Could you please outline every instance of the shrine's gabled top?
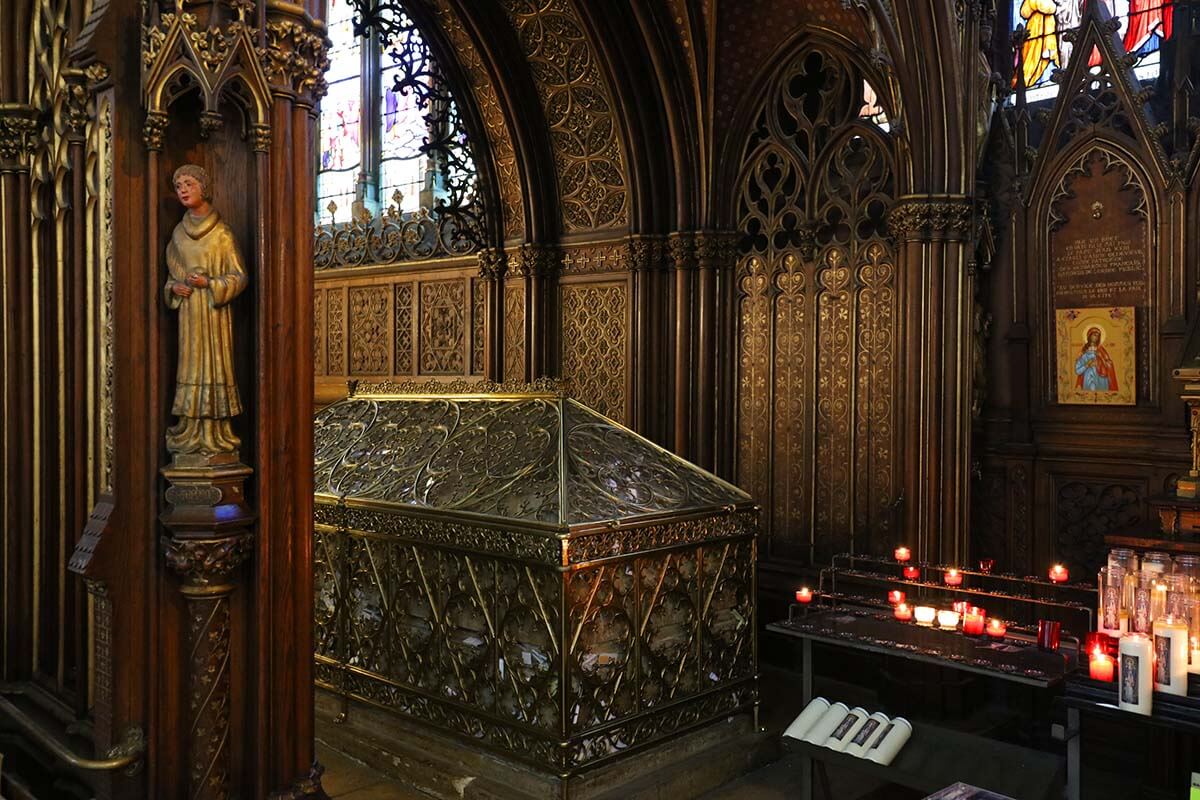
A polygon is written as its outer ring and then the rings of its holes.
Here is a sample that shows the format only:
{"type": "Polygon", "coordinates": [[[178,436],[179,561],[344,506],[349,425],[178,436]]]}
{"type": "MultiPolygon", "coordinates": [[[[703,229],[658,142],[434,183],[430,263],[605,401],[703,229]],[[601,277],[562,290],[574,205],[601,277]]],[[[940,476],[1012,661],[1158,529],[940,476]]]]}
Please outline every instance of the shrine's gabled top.
{"type": "Polygon", "coordinates": [[[548,393],[516,395],[373,395],[349,397],[317,413],[315,420],[315,489],[318,501],[362,500],[384,505],[431,509],[560,529],[752,506],[748,494],[566,396],[548,393]]]}

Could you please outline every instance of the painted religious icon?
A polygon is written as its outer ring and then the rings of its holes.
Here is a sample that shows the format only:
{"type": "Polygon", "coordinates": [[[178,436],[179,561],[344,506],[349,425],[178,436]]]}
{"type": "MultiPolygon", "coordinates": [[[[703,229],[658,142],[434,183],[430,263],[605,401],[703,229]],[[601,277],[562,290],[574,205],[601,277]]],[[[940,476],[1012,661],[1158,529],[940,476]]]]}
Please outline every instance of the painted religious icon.
{"type": "Polygon", "coordinates": [[[211,204],[211,181],[205,169],[195,165],[184,165],[175,171],[173,179],[176,195],[186,209],[181,221],[176,225],[166,251],[168,274],[163,294],[168,307],[179,313],[177,377],[172,413],[180,419],[167,433],[167,447],[174,455],[199,454],[208,456],[237,452],[241,440],[233,433],[231,418],[243,412],[234,372],[233,318],[230,303],[247,288],[247,275],[231,230],[211,204]]]}
{"type": "Polygon", "coordinates": [[[1057,376],[1058,402],[1076,404],[1132,405],[1136,403],[1135,383],[1136,379],[1135,314],[1133,306],[1132,307],[1056,309],[1057,337],[1057,376]]]}

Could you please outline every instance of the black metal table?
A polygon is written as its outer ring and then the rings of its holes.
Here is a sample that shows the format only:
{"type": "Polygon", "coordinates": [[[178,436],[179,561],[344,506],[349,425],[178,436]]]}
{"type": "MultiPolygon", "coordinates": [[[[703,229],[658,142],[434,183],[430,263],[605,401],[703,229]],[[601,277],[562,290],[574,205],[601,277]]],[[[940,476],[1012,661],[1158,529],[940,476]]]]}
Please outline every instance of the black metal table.
{"type": "MultiPolygon", "coordinates": [[[[802,686],[804,707],[813,699],[813,642],[903,658],[1045,689],[1060,686],[1070,670],[1068,656],[1041,651],[1031,644],[1010,641],[1002,642],[971,638],[957,632],[902,623],[876,612],[841,608],[819,609],[804,611],[788,620],[769,624],[766,630],[802,640],[803,677],[802,686]]],[[[1035,783],[1054,786],[1063,772],[1057,756],[926,725],[914,726],[914,737],[889,767],[800,742],[787,742],[788,748],[802,754],[801,797],[808,800],[812,797],[813,758],[854,768],[920,791],[948,778],[962,779],[963,760],[954,754],[962,748],[954,742],[968,742],[977,762],[983,742],[990,742],[996,759],[1017,760],[1022,766],[1009,775],[1025,786],[1035,783]],[[920,738],[935,740],[941,747],[933,750],[913,743],[920,738]],[[945,758],[933,755],[938,752],[947,754],[945,758]]],[[[972,778],[987,788],[1014,794],[1001,773],[972,778]]],[[[949,780],[934,788],[940,788],[954,781],[949,780]]],[[[1028,797],[1018,791],[1014,796],[1028,797]]]]}

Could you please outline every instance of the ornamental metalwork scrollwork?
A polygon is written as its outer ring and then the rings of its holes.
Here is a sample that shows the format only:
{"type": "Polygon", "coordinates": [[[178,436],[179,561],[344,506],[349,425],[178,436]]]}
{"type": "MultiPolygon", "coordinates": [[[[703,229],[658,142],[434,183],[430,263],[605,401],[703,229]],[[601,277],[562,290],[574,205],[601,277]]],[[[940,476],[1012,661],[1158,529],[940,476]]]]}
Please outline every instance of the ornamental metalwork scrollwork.
{"type": "MultiPolygon", "coordinates": [[[[405,224],[406,215],[394,213],[391,221],[380,220],[378,234],[369,238],[366,253],[375,252],[366,263],[383,263],[439,255],[464,255],[475,251],[488,242],[485,207],[476,167],[475,144],[464,123],[457,102],[450,92],[447,76],[435,58],[413,19],[409,16],[401,0],[368,3],[363,0],[349,0],[355,10],[355,32],[360,35],[374,30],[385,44],[386,55],[397,68],[392,91],[401,96],[410,96],[425,116],[426,136],[419,149],[440,172],[441,187],[433,208],[423,210],[428,222],[415,228],[405,224]]],[[[337,240],[337,224],[319,229],[315,252],[325,254],[322,233],[337,240]]],[[[318,268],[346,265],[335,245],[333,261],[318,257],[318,268]]],[[[363,248],[349,248],[347,252],[358,255],[363,248]]]]}
{"type": "Polygon", "coordinates": [[[722,268],[726,263],[736,263],[738,480],[771,510],[769,548],[780,556],[809,557],[811,544],[837,551],[857,537],[878,536],[892,524],[888,507],[895,483],[896,324],[898,316],[893,244],[886,225],[895,195],[892,140],[880,127],[858,118],[865,75],[852,59],[835,48],[812,43],[792,55],[774,75],[745,148],[739,189],[740,253],[736,261],[725,252],[727,238],[716,232],[698,234],[694,254],[679,240],[678,263],[722,268]]]}

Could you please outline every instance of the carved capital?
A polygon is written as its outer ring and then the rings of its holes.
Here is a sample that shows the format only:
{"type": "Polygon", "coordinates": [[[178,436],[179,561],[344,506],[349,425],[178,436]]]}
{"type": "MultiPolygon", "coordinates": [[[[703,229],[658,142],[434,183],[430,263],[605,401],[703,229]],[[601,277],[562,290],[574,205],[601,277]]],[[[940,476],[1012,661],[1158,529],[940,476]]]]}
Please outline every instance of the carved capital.
{"type": "Polygon", "coordinates": [[[484,280],[496,281],[503,280],[507,270],[507,258],[503,252],[496,248],[486,248],[478,252],[479,277],[484,280]]]}
{"type": "Polygon", "coordinates": [[[670,259],[676,270],[687,270],[696,268],[696,247],[695,234],[690,232],[677,232],[670,235],[667,242],[670,259]]]}
{"type": "Polygon", "coordinates": [[[663,258],[664,243],[662,238],[657,236],[631,235],[628,242],[628,260],[629,268],[635,272],[652,270],[662,262],[663,258]]]}
{"type": "Polygon", "coordinates": [[[270,125],[257,124],[251,126],[249,133],[250,140],[254,151],[266,153],[270,151],[272,139],[270,125]]]}
{"type": "Polygon", "coordinates": [[[896,239],[903,241],[926,241],[935,239],[958,241],[966,241],[971,237],[974,220],[974,206],[970,198],[959,196],[911,196],[900,198],[892,209],[888,218],[889,230],[896,239]]]}
{"type": "Polygon", "coordinates": [[[523,277],[548,277],[557,273],[560,260],[560,252],[556,246],[542,244],[531,243],[522,245],[517,258],[517,273],[523,277]]]}
{"type": "Polygon", "coordinates": [[[251,554],[254,537],[250,532],[236,535],[205,539],[162,537],[162,544],[167,563],[189,585],[200,587],[218,586],[226,583],[233,572],[245,562],[251,554]]]}
{"type": "Polygon", "coordinates": [[[148,151],[161,151],[163,148],[165,133],[169,124],[169,118],[165,112],[152,112],[147,113],[142,132],[144,145],[148,151]]]}
{"type": "Polygon", "coordinates": [[[734,232],[724,231],[703,231],[696,234],[695,239],[696,255],[699,266],[703,269],[727,269],[732,268],[736,255],[737,246],[740,235],[734,232]]]}
{"type": "Polygon", "coordinates": [[[27,170],[31,155],[37,146],[39,128],[36,110],[30,106],[19,104],[0,104],[0,171],[27,170]]]}
{"type": "Polygon", "coordinates": [[[325,26],[305,16],[277,16],[267,21],[263,38],[265,45],[258,48],[258,55],[264,72],[273,90],[295,95],[302,103],[313,104],[326,94],[327,88],[324,75],[329,65],[327,52],[332,42],[325,36],[325,26]]]}

